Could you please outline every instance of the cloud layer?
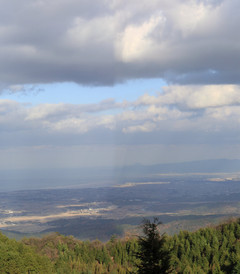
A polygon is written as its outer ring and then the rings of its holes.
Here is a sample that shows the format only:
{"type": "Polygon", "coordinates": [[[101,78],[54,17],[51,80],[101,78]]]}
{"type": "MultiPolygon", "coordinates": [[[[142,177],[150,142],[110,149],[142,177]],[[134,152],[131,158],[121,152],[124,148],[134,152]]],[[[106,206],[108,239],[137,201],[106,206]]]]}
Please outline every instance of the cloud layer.
{"type": "Polygon", "coordinates": [[[73,82],[89,85],[109,85],[129,79],[155,77],[163,78],[167,81],[177,84],[239,84],[240,74],[239,68],[240,54],[238,28],[240,21],[238,13],[240,2],[236,0],[229,1],[225,0],[176,0],[170,1],[166,0],[142,1],[140,6],[138,1],[98,0],[94,1],[94,5],[88,1],[64,0],[54,0],[50,2],[45,0],[30,1],[2,0],[0,15],[0,57],[1,61],[0,72],[1,89],[14,85],[62,82],[73,82]]]}
{"type": "MultiPolygon", "coordinates": [[[[79,136],[79,144],[81,144],[81,136],[94,134],[90,142],[97,144],[101,142],[99,137],[101,133],[108,135],[115,134],[120,136],[115,139],[116,142],[127,142],[127,136],[137,133],[148,133],[149,135],[165,135],[171,138],[173,143],[180,142],[172,136],[175,134],[197,133],[199,137],[218,133],[223,136],[239,130],[240,116],[240,97],[239,86],[227,85],[212,85],[210,86],[170,86],[163,88],[164,92],[154,96],[146,94],[134,101],[115,102],[115,100],[110,99],[94,104],[75,105],[71,104],[41,104],[34,106],[19,103],[9,100],[0,100],[0,121],[1,139],[7,134],[14,132],[17,134],[22,133],[30,138],[31,134],[37,134],[41,131],[41,137],[55,135],[60,139],[64,136],[79,136]]],[[[158,143],[169,142],[169,138],[164,139],[159,138],[158,143]]],[[[185,137],[181,142],[190,142],[185,137]]],[[[222,142],[221,138],[215,142],[222,142]]],[[[207,137],[206,142],[212,137],[207,137]]],[[[193,139],[192,143],[196,143],[193,139]]]]}
{"type": "Polygon", "coordinates": [[[146,94],[133,101],[116,102],[113,98],[93,104],[44,104],[34,105],[8,100],[0,100],[0,162],[1,168],[72,167],[101,165],[109,165],[107,166],[134,164],[137,162],[147,164],[216,158],[238,158],[240,150],[239,142],[240,130],[240,99],[239,86],[234,85],[186,86],[175,85],[163,87],[164,92],[154,96],[146,94]]]}

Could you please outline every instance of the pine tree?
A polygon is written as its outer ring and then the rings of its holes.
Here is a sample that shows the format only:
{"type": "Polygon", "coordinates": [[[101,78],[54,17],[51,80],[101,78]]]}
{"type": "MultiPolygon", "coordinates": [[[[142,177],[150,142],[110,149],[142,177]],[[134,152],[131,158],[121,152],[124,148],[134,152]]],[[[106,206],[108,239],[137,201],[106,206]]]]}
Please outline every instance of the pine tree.
{"type": "Polygon", "coordinates": [[[136,256],[140,259],[140,263],[138,266],[138,274],[153,274],[166,273],[169,266],[168,261],[168,253],[164,251],[163,246],[165,242],[165,236],[160,234],[158,230],[158,226],[160,223],[157,218],[154,218],[153,222],[145,218],[142,225],[144,236],[140,236],[138,240],[139,247],[139,251],[136,256]]]}

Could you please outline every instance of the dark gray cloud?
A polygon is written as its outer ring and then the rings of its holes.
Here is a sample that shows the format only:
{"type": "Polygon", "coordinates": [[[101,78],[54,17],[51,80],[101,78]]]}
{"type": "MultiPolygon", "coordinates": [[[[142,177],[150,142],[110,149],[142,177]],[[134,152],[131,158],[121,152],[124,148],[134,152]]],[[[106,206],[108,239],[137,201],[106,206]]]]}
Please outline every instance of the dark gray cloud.
{"type": "Polygon", "coordinates": [[[86,85],[112,85],[118,82],[135,78],[142,78],[159,77],[173,83],[187,84],[226,83],[239,83],[240,75],[239,65],[240,55],[238,28],[240,21],[238,13],[240,6],[240,2],[236,0],[209,1],[205,0],[185,1],[175,0],[171,1],[163,0],[151,1],[143,0],[141,5],[136,1],[100,0],[94,1],[94,5],[88,1],[62,0],[40,0],[32,1],[2,0],[0,15],[0,82],[2,88],[12,85],[63,82],[71,81],[86,85]]]}

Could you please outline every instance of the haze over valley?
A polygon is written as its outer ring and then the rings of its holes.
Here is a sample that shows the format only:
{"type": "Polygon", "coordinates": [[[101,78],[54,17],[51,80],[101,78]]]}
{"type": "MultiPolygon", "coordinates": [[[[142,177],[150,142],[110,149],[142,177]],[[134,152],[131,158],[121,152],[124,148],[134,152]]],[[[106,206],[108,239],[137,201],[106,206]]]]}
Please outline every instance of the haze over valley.
{"type": "MultiPolygon", "coordinates": [[[[14,173],[9,181],[1,191],[0,229],[6,234],[17,238],[33,235],[41,235],[57,231],[65,235],[73,235],[81,239],[98,239],[106,241],[114,234],[119,236],[134,235],[139,230],[139,225],[144,218],[158,217],[164,223],[162,230],[172,234],[184,229],[194,230],[200,227],[217,223],[230,218],[240,216],[240,174],[237,170],[239,160],[213,160],[209,161],[191,162],[181,164],[176,164],[126,167],[119,177],[119,170],[109,173],[109,169],[96,169],[94,174],[84,173],[78,170],[72,171],[72,175],[66,175],[66,171],[59,171],[58,175],[53,172],[47,176],[42,174],[42,180],[36,182],[33,178],[27,183],[24,173],[18,171],[15,175],[22,175],[25,181],[25,186],[20,180],[14,181],[14,173]],[[208,169],[216,171],[210,173],[208,169]],[[223,164],[220,172],[220,164],[223,164]],[[178,172],[181,167],[182,173],[178,172]],[[168,173],[169,169],[173,172],[168,173]]],[[[5,171],[5,180],[9,175],[5,171]]],[[[39,174],[35,173],[36,178],[40,178],[39,174]]]]}

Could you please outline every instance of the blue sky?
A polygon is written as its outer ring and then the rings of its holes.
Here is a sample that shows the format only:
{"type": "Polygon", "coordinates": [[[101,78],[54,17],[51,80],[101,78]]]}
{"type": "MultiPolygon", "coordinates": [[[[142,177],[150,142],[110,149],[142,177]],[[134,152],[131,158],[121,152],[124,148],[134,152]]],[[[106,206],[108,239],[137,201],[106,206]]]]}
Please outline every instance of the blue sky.
{"type": "Polygon", "coordinates": [[[61,103],[82,104],[97,103],[101,101],[109,98],[113,98],[119,102],[126,100],[132,101],[135,100],[142,95],[146,93],[153,95],[161,92],[161,87],[166,84],[163,80],[158,78],[156,79],[137,79],[131,80],[111,86],[85,86],[75,83],[59,83],[31,85],[24,85],[25,92],[17,92],[13,93],[6,89],[1,96],[2,99],[9,99],[18,101],[23,103],[27,101],[34,105],[44,103],[61,103]]]}
{"type": "Polygon", "coordinates": [[[3,0],[0,19],[0,169],[17,169],[76,168],[98,166],[116,166],[133,165],[137,163],[148,165],[162,163],[224,158],[229,159],[240,159],[240,54],[238,28],[240,23],[239,14],[240,2],[236,0],[229,1],[225,0],[162,0],[150,1],[144,0],[140,6],[139,1],[111,0],[96,0],[93,5],[86,0],[59,1],[35,0],[9,1],[3,0]]]}

